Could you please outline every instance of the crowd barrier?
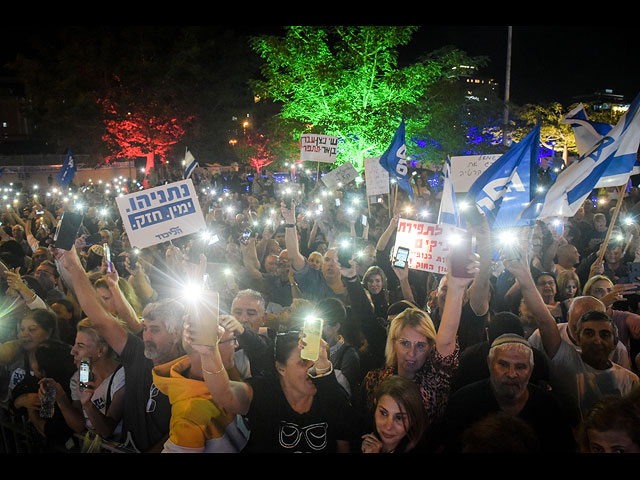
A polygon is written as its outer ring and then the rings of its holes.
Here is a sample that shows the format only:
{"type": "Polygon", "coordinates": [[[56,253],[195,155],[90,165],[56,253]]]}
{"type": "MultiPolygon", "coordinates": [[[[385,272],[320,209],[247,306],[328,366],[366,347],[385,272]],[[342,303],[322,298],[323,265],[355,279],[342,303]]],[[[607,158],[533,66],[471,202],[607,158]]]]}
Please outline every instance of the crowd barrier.
{"type": "MultiPolygon", "coordinates": [[[[75,433],[65,445],[60,445],[53,447],[46,447],[43,442],[39,434],[24,416],[14,414],[5,402],[0,402],[0,454],[18,454],[25,453],[29,454],[48,453],[81,453],[81,446],[85,437],[85,433],[75,433]]],[[[93,453],[133,453],[132,451],[114,442],[102,440],[99,451],[93,453]]]]}

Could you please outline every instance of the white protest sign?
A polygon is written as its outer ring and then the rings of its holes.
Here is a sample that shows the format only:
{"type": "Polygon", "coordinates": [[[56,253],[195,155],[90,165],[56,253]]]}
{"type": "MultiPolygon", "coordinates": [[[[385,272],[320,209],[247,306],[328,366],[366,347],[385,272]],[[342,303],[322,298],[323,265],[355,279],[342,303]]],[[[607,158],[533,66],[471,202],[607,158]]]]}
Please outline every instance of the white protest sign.
{"type": "Polygon", "coordinates": [[[365,179],[367,196],[373,196],[385,194],[389,194],[389,172],[382,167],[379,161],[380,157],[365,158],[364,160],[365,179]]]}
{"type": "Polygon", "coordinates": [[[318,134],[302,134],[300,142],[300,161],[306,161],[332,163],[336,161],[338,137],[318,134]]]}
{"type": "Polygon", "coordinates": [[[453,234],[458,234],[464,231],[452,225],[446,224],[434,224],[399,218],[395,244],[393,252],[394,257],[399,246],[409,249],[408,268],[440,274],[447,274],[446,262],[450,251],[449,247],[450,243],[449,236],[453,234]]]}
{"type": "Polygon", "coordinates": [[[142,248],[198,232],[206,228],[205,220],[191,179],[188,179],[133,193],[120,197],[116,197],[116,202],[122,218],[125,231],[132,246],[142,248]]]}
{"type": "Polygon", "coordinates": [[[345,163],[323,175],[321,179],[324,184],[328,189],[333,190],[342,186],[346,185],[358,177],[358,173],[352,163],[346,161],[345,163]]]}
{"type": "Polygon", "coordinates": [[[463,193],[468,192],[471,186],[478,177],[503,154],[497,154],[495,155],[483,155],[461,156],[451,157],[451,179],[455,193],[463,193]]]}

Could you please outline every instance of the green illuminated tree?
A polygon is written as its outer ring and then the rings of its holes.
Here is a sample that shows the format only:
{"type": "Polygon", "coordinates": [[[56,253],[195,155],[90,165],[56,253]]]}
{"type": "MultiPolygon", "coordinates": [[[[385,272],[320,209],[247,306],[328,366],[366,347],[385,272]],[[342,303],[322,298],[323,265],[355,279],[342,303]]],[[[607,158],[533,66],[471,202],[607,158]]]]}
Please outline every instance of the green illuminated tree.
{"type": "Polygon", "coordinates": [[[404,114],[406,123],[407,155],[420,148],[411,140],[414,133],[423,132],[431,119],[429,108],[430,88],[439,82],[456,77],[455,66],[477,63],[461,51],[449,49],[437,55],[426,56],[412,64],[400,67],[398,60],[398,47],[407,45],[417,28],[413,26],[288,26],[284,36],[261,36],[251,38],[251,45],[264,61],[261,72],[263,79],[252,82],[254,92],[258,96],[281,104],[280,118],[294,120],[299,126],[294,136],[307,132],[339,136],[338,163],[350,161],[361,171],[364,159],[381,155],[387,148],[404,114]]]}

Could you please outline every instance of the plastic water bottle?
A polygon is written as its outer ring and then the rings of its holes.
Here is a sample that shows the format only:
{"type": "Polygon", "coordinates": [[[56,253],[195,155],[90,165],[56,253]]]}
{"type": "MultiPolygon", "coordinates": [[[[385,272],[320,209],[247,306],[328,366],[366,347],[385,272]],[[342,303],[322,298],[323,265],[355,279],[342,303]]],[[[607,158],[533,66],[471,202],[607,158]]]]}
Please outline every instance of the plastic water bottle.
{"type": "Polygon", "coordinates": [[[45,393],[43,397],[41,402],[40,415],[41,418],[50,418],[53,416],[54,412],[56,397],[56,390],[54,385],[48,382],[45,385],[45,393]]]}

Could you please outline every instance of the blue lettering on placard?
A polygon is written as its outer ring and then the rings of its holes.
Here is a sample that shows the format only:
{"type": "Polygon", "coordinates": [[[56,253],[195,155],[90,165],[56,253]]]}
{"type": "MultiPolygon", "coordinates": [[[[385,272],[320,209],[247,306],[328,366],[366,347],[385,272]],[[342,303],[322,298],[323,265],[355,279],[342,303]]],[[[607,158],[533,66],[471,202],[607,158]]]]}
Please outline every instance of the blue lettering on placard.
{"type": "Polygon", "coordinates": [[[126,213],[152,207],[152,205],[156,205],[160,206],[163,204],[177,199],[189,197],[190,193],[188,185],[182,184],[183,185],[169,187],[166,192],[163,190],[147,193],[140,193],[128,199],[129,200],[130,207],[126,209],[126,213]]]}
{"type": "Polygon", "coordinates": [[[128,219],[132,230],[136,230],[177,218],[197,212],[192,198],[188,198],[168,205],[163,205],[147,210],[128,215],[128,219]]]}

